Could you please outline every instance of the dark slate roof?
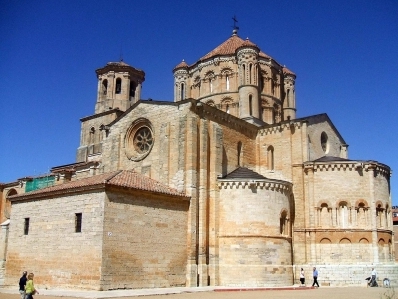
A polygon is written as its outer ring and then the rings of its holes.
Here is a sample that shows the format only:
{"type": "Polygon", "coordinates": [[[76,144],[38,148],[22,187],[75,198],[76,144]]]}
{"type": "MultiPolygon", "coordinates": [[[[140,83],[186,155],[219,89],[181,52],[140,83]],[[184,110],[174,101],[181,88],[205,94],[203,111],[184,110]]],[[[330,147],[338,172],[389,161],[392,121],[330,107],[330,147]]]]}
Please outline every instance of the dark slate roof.
{"type": "Polygon", "coordinates": [[[267,179],[267,178],[256,172],[249,169],[245,167],[239,167],[221,179],[250,179],[250,180],[254,179],[258,180],[259,179],[267,179]]]}
{"type": "Polygon", "coordinates": [[[329,162],[346,161],[353,161],[351,160],[339,157],[331,156],[324,156],[322,157],[312,161],[313,162],[329,162]]]}

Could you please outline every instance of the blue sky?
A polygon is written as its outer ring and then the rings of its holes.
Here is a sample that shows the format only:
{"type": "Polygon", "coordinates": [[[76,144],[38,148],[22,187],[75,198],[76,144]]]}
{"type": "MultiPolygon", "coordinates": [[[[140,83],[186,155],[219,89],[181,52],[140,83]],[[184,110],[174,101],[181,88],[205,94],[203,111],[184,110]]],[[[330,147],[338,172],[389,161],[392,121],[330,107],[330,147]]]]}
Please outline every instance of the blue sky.
{"type": "MultiPolygon", "coordinates": [[[[0,100],[2,104],[0,112],[0,182],[10,182],[25,176],[45,174],[51,167],[74,163],[80,135],[80,118],[93,114],[97,88],[95,69],[102,67],[109,61],[118,61],[122,54],[124,61],[133,66],[144,70],[146,74],[142,95],[142,99],[173,100],[173,81],[172,70],[183,58],[190,65],[230,37],[233,23],[232,16],[237,15],[240,38],[248,38],[259,46],[261,50],[297,74],[296,86],[297,118],[326,112],[349,145],[349,159],[375,160],[388,165],[398,172],[398,162],[396,158],[398,121],[396,117],[398,94],[398,2],[394,0],[366,1],[285,1],[207,1],[126,1],[122,0],[114,1],[3,1],[0,13],[0,28],[2,35],[0,46],[0,100]]],[[[391,177],[393,203],[398,206],[398,176],[391,177]]]]}

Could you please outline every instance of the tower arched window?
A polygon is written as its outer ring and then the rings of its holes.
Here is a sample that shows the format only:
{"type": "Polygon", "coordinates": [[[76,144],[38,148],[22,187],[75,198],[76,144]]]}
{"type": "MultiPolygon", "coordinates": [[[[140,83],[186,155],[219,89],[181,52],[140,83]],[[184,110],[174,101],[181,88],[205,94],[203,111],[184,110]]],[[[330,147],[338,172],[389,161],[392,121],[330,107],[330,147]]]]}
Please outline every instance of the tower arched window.
{"type": "Polygon", "coordinates": [[[130,85],[129,96],[131,97],[135,97],[136,87],[136,83],[134,81],[130,81],[130,85]]]}
{"type": "Polygon", "coordinates": [[[290,88],[289,90],[288,88],[286,97],[287,103],[287,107],[291,107],[290,92],[290,88]]]}
{"type": "Polygon", "coordinates": [[[271,94],[274,95],[275,95],[275,84],[273,80],[271,80],[271,94]]]}
{"type": "Polygon", "coordinates": [[[245,84],[246,78],[245,80],[246,76],[246,67],[244,63],[242,66],[242,73],[241,80],[241,84],[245,84]]]}
{"type": "Polygon", "coordinates": [[[239,141],[237,147],[237,154],[238,166],[241,166],[242,160],[242,142],[239,141]]]}
{"type": "Polygon", "coordinates": [[[87,143],[91,144],[94,144],[95,140],[95,128],[93,127],[90,128],[89,137],[89,142],[87,143]]]}
{"type": "Polygon", "coordinates": [[[230,85],[229,79],[229,75],[226,75],[226,90],[229,91],[230,85]]]}
{"type": "Polygon", "coordinates": [[[181,83],[181,100],[184,100],[185,98],[185,87],[184,83],[181,83]]]}
{"type": "Polygon", "coordinates": [[[249,67],[249,82],[247,83],[251,84],[252,82],[252,64],[250,64],[249,67]]]}
{"type": "Polygon", "coordinates": [[[226,107],[226,113],[230,114],[228,113],[230,113],[229,104],[227,104],[226,107]]]}
{"type": "Polygon", "coordinates": [[[211,94],[213,91],[213,82],[212,78],[209,78],[209,88],[211,94]]]}
{"type": "Polygon", "coordinates": [[[121,78],[117,78],[116,80],[115,91],[116,94],[120,94],[121,92],[121,78]]]}
{"type": "Polygon", "coordinates": [[[252,116],[252,95],[249,95],[249,115],[252,116]]]}
{"type": "Polygon", "coordinates": [[[102,91],[103,95],[107,95],[108,82],[105,78],[105,80],[103,80],[102,85],[102,91]]]}

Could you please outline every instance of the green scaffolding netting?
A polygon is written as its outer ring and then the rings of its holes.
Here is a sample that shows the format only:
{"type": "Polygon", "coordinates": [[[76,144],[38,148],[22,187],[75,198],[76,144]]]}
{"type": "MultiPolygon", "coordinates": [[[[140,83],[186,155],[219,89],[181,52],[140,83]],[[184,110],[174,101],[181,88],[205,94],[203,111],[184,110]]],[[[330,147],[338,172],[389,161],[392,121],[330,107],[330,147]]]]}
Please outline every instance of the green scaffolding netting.
{"type": "Polygon", "coordinates": [[[31,181],[27,181],[26,183],[25,192],[33,191],[36,190],[44,188],[49,186],[53,186],[55,181],[55,176],[47,176],[45,177],[35,178],[31,181]]]}

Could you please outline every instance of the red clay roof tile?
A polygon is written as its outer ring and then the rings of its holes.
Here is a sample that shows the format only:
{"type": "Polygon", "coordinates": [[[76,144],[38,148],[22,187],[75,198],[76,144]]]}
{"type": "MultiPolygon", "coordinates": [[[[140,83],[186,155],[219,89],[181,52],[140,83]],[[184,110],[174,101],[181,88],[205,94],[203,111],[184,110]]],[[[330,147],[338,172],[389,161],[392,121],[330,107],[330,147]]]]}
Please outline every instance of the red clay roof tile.
{"type": "Polygon", "coordinates": [[[73,192],[73,190],[92,187],[98,187],[115,186],[158,193],[184,197],[188,197],[182,192],[180,192],[161,183],[130,170],[120,170],[98,175],[70,182],[41,189],[21,194],[10,196],[9,199],[14,200],[24,199],[30,197],[37,197],[55,192],[58,193],[68,193],[73,192]]]}

